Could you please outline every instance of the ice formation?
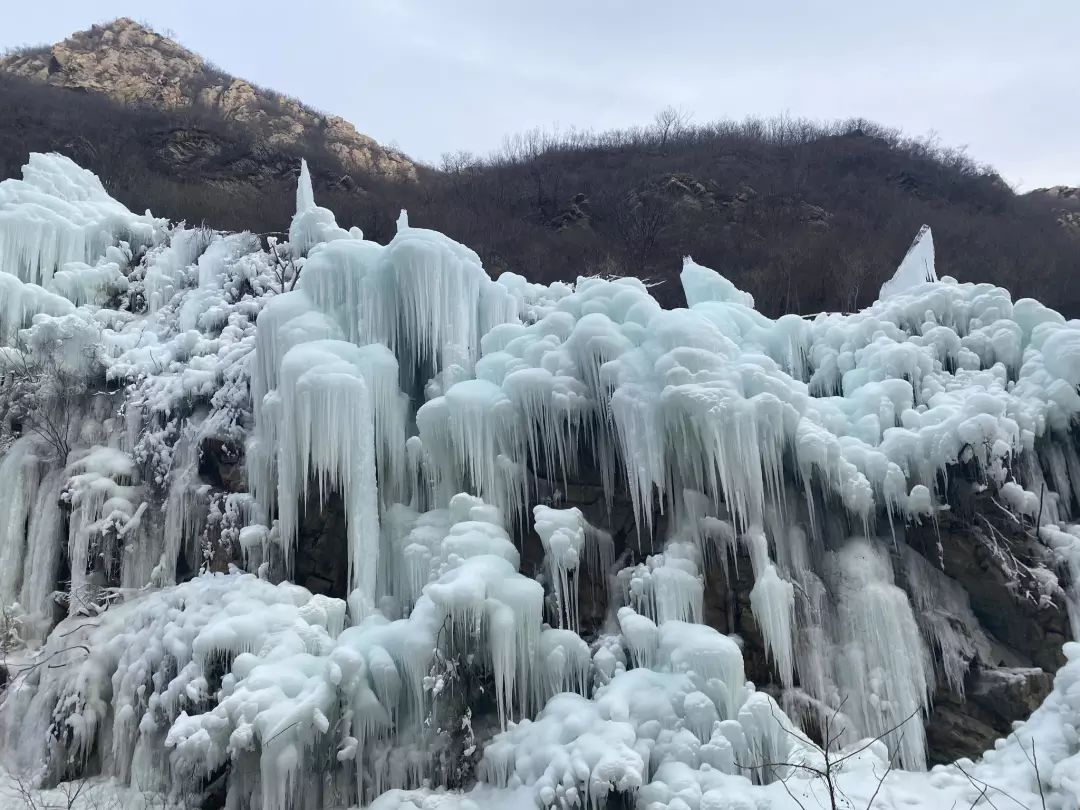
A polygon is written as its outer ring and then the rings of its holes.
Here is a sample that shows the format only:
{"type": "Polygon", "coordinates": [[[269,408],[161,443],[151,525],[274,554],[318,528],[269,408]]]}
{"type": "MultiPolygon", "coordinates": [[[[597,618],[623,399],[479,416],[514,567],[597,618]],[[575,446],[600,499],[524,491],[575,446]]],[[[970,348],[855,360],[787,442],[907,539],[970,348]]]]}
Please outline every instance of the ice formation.
{"type": "Polygon", "coordinates": [[[879,295],[879,300],[901,293],[907,292],[921,284],[937,282],[938,278],[935,267],[934,245],[930,226],[924,225],[920,230],[893,277],[882,286],[879,295]]]}
{"type": "MultiPolygon", "coordinates": [[[[0,456],[0,593],[5,639],[22,650],[0,704],[0,744],[11,766],[49,782],[93,771],[183,804],[201,802],[212,785],[228,807],[600,807],[617,796],[651,810],[792,806],[816,793],[826,722],[843,721],[826,752],[844,763],[845,789],[868,802],[876,773],[893,764],[879,806],[929,805],[934,791],[968,807],[980,792],[956,765],[926,772],[925,720],[937,680],[962,700],[968,673],[997,654],[963,590],[931,551],[908,544],[908,527],[934,524],[951,508],[950,487],[963,479],[1031,535],[1044,564],[1017,573],[1037,606],[1063,601],[1080,623],[1080,465],[1074,428],[1080,409],[1080,325],[996,287],[937,277],[927,228],[875,303],[859,313],[766,318],[732,282],[687,258],[681,275],[688,308],[665,311],[637,278],[588,278],[539,286],[510,273],[491,281],[474,251],[402,219],[389,245],[374,244],[317,205],[305,163],[288,243],[176,226],[125,211],[92,176],[62,157],[34,155],[20,180],[0,183],[0,374],[13,392],[54,372],[72,389],[23,411],[0,456]],[[734,621],[740,580],[770,688],[750,683],[734,621]],[[332,560],[319,574],[293,585],[318,552],[332,560]]],[[[1077,647],[1070,644],[1051,699],[967,773],[1032,798],[1041,787],[1020,759],[1034,739],[1053,807],[1077,807],[1077,647]]]]}
{"type": "Polygon", "coordinates": [[[48,285],[62,269],[70,274],[63,284],[71,283],[71,276],[95,272],[84,265],[104,258],[121,242],[134,247],[143,247],[158,243],[166,223],[149,215],[135,216],[107,194],[98,178],[69,159],[57,154],[32,154],[21,179],[4,181],[0,194],[0,270],[33,284],[48,285]],[[83,263],[83,271],[76,264],[83,263]]]}

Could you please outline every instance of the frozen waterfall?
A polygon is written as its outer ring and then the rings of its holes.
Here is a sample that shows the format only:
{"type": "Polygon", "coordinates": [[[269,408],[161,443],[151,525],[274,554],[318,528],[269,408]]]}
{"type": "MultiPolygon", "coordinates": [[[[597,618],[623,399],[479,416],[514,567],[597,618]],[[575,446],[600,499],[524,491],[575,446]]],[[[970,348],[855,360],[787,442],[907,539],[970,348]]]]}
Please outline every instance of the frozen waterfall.
{"type": "Polygon", "coordinates": [[[843,763],[850,795],[869,801],[870,774],[896,768],[879,800],[899,808],[903,792],[974,804],[980,779],[1031,799],[1045,786],[1060,808],[1077,807],[1080,647],[1068,643],[1055,690],[1032,718],[964,774],[951,765],[925,774],[934,690],[960,703],[979,668],[1028,665],[985,629],[940,536],[962,490],[1001,511],[977,524],[982,550],[1029,612],[1063,610],[1080,621],[1080,443],[1080,324],[1000,288],[937,276],[930,230],[924,229],[875,304],[857,313],[768,319],[733,282],[687,258],[680,277],[689,307],[665,311],[637,278],[589,278],[540,286],[509,273],[492,281],[475,251],[402,219],[388,245],[373,243],[317,205],[307,164],[302,165],[288,243],[189,228],[125,210],[92,175],[59,155],[33,155],[21,179],[0,182],[0,647],[7,660],[0,709],[0,763],[42,783],[99,774],[191,807],[213,794],[229,809],[599,807],[618,799],[651,810],[786,807],[789,795],[810,799],[829,758],[843,763]],[[1036,739],[1045,785],[1023,763],[1036,739]],[[287,287],[275,270],[285,261],[297,275],[287,287]]]}

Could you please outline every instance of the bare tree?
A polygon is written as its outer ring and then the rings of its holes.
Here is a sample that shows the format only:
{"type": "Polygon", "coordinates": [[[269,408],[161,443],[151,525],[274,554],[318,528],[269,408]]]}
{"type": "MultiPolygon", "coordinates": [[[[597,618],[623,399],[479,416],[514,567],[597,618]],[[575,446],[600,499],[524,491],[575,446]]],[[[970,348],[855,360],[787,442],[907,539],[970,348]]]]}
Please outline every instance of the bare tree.
{"type": "Polygon", "coordinates": [[[39,349],[30,346],[20,338],[14,346],[0,351],[0,420],[15,434],[33,433],[53,450],[59,463],[64,464],[70,451],[69,438],[73,420],[79,419],[79,404],[89,391],[89,381],[99,366],[95,343],[75,337],[54,340],[39,349]]]}
{"type": "Polygon", "coordinates": [[[661,147],[667,146],[669,142],[678,138],[686,131],[692,118],[692,114],[687,110],[669,105],[654,115],[654,131],[661,147]]]}
{"type": "Polygon", "coordinates": [[[278,239],[274,236],[268,236],[267,241],[273,263],[273,274],[278,294],[294,290],[299,277],[301,268],[297,266],[292,255],[283,258],[278,249],[278,239]]]}
{"type": "Polygon", "coordinates": [[[28,810],[74,810],[75,806],[88,807],[92,810],[97,810],[97,802],[88,796],[88,779],[82,778],[60,783],[53,792],[59,793],[58,799],[53,799],[44,791],[37,789],[32,781],[22,774],[10,774],[16,796],[28,810]]]}
{"type": "Polygon", "coordinates": [[[668,230],[673,218],[672,203],[657,193],[631,193],[616,201],[614,207],[616,229],[623,247],[627,266],[634,274],[643,274],[658,252],[662,238],[668,230]]]}

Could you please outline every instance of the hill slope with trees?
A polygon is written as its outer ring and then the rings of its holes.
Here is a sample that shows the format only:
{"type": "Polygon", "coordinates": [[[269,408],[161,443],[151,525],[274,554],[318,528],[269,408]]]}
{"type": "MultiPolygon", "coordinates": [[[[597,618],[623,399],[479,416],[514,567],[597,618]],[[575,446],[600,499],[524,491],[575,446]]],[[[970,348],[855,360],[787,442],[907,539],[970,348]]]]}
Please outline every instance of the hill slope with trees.
{"type": "Polygon", "coordinates": [[[0,107],[11,112],[0,120],[0,178],[17,176],[30,151],[60,151],[97,173],[116,197],[132,208],[217,227],[267,233],[287,227],[299,157],[308,157],[321,198],[349,225],[359,225],[369,237],[385,242],[392,234],[399,209],[408,208],[414,223],[437,229],[476,249],[493,275],[508,269],[535,280],[572,279],[581,274],[632,274],[656,281],[655,295],[666,304],[680,303],[681,293],[674,280],[685,254],[718,269],[756,296],[764,312],[850,310],[872,301],[922,223],[934,228],[940,273],[1005,286],[1015,294],[1047,300],[1069,315],[1080,314],[1080,289],[1066,282],[1080,272],[1080,229],[1067,192],[1017,194],[993,171],[958,151],[863,120],[822,124],[784,118],[690,125],[685,114],[666,109],[648,127],[604,133],[534,131],[509,138],[493,156],[447,155],[438,167],[420,165],[365,139],[385,160],[353,161],[328,132],[327,120],[293,100],[259,89],[257,106],[225,104],[229,88],[254,86],[221,72],[164,36],[124,19],[47,47],[23,49],[0,60],[0,107]],[[141,65],[183,62],[183,76],[160,91],[136,93],[128,74],[113,70],[112,50],[122,38],[138,39],[141,65]],[[282,122],[292,122],[301,109],[317,123],[283,135],[282,122]]]}

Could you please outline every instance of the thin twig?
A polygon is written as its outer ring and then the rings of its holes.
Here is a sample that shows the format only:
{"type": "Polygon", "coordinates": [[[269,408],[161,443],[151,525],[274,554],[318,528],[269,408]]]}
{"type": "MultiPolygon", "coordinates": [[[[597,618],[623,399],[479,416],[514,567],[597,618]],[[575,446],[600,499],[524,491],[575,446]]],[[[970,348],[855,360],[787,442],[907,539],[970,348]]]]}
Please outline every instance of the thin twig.
{"type": "MultiPolygon", "coordinates": [[[[1031,810],[1028,806],[1001,788],[977,779],[968,774],[959,763],[953,763],[957,768],[975,786],[982,785],[989,789],[995,790],[1025,810],[1031,810]]],[[[996,807],[987,795],[987,800],[992,807],[996,807]]]]}
{"type": "Polygon", "coordinates": [[[865,744],[836,760],[835,764],[838,765],[870,747],[875,742],[885,737],[898,729],[918,714],[919,710],[917,707],[915,710],[897,724],[883,732],[873,739],[870,740],[865,744]]]}
{"type": "Polygon", "coordinates": [[[1017,736],[1017,739],[1021,750],[1024,754],[1026,759],[1031,763],[1035,771],[1042,806],[1042,810],[1046,810],[1046,804],[1045,795],[1037,760],[1035,742],[1033,738],[1031,742],[1032,749],[1030,758],[1022,742],[1017,736]]]}
{"type": "Polygon", "coordinates": [[[893,762],[899,750],[899,744],[902,742],[904,734],[902,732],[900,738],[894,751],[890,756],[885,770],[879,779],[876,787],[867,804],[867,810],[872,810],[872,806],[882,786],[885,779],[889,774],[893,767],[893,762]]]}

